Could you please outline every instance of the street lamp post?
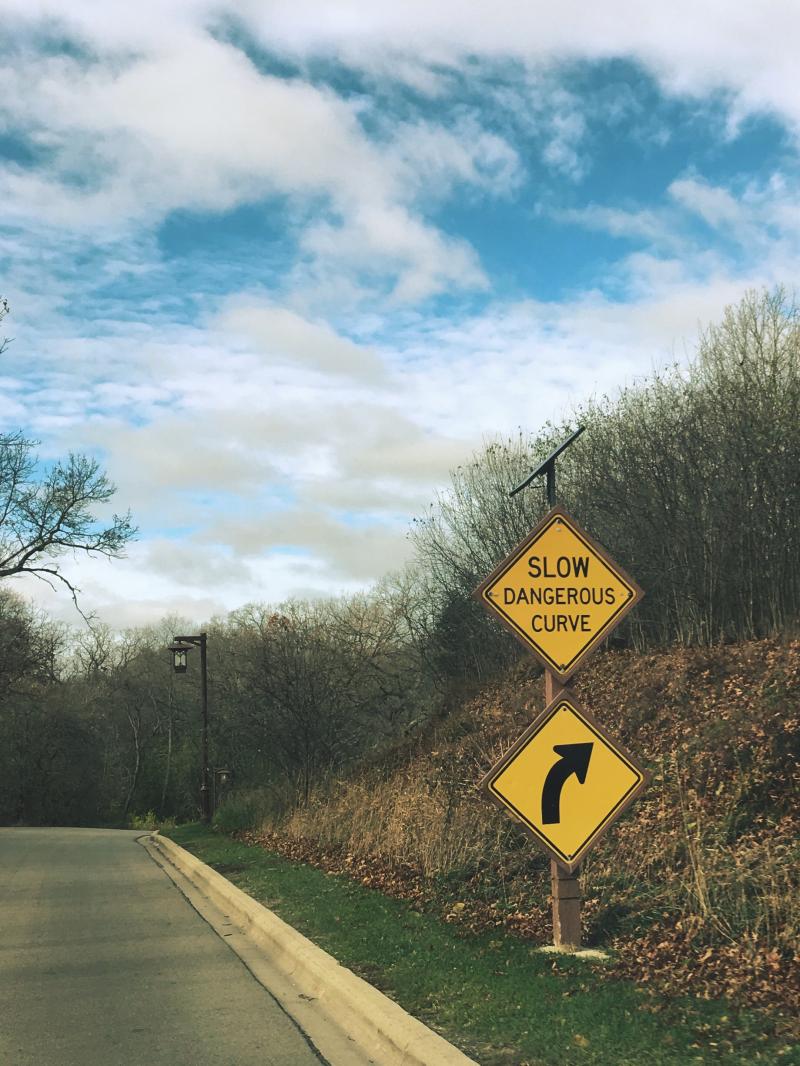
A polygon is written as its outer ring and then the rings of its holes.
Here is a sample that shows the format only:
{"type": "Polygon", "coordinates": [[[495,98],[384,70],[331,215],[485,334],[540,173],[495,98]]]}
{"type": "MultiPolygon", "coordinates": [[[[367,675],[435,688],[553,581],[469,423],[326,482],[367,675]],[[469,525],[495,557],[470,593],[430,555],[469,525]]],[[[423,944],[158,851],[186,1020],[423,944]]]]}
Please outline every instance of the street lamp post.
{"type": "Polygon", "coordinates": [[[202,819],[207,825],[211,819],[211,797],[209,781],[208,720],[207,675],[207,658],[206,654],[207,636],[204,631],[197,635],[181,636],[174,637],[174,642],[169,647],[173,654],[173,666],[176,673],[185,673],[187,666],[187,652],[193,647],[200,647],[201,683],[202,715],[202,768],[201,801],[202,819]]]}
{"type": "Polygon", "coordinates": [[[216,768],[213,777],[214,786],[213,809],[216,810],[222,798],[226,793],[231,779],[232,773],[228,768],[216,768]]]}

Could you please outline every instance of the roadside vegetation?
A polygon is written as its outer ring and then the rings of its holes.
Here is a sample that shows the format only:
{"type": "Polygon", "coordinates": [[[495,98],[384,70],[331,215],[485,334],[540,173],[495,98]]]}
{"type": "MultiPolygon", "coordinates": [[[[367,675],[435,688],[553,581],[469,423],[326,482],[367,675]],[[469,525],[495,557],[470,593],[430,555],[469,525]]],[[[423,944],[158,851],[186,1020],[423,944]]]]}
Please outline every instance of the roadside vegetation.
{"type": "MultiPolygon", "coordinates": [[[[692,993],[773,1008],[790,1018],[800,1016],[800,848],[796,799],[800,693],[800,643],[773,639],[711,647],[636,652],[622,649],[596,658],[580,675],[575,690],[584,705],[602,709],[603,722],[616,736],[646,755],[654,780],[634,806],[589,855],[582,868],[584,937],[588,946],[612,949],[614,959],[606,971],[670,993],[692,993]]],[[[372,766],[327,782],[283,819],[263,817],[260,829],[243,832],[240,838],[296,861],[308,862],[424,907],[468,933],[499,929],[532,943],[547,944],[553,935],[549,905],[549,860],[476,788],[482,774],[516,738],[543,704],[543,684],[533,671],[520,669],[516,676],[481,692],[421,738],[398,748],[372,766]]],[[[215,824],[230,831],[257,820],[257,792],[219,809],[215,824]]]]}
{"type": "MultiPolygon", "coordinates": [[[[610,969],[672,995],[726,996],[733,1003],[768,1008],[785,1020],[798,1010],[798,724],[800,701],[800,316],[790,297],[780,290],[748,294],[702,334],[689,367],[666,367],[614,397],[598,399],[538,433],[491,441],[452,475],[451,483],[412,527],[413,561],[363,594],[322,601],[247,605],[220,620],[165,619],[157,626],[118,633],[95,623],[76,633],[38,616],[4,584],[0,592],[0,823],[146,825],[198,817],[200,746],[198,656],[175,678],[165,647],[178,632],[208,631],[212,767],[232,770],[233,786],[217,795],[216,827],[396,897],[478,937],[511,933],[521,952],[549,939],[546,862],[517,827],[476,793],[476,783],[543,704],[541,676],[530,657],[469,596],[477,584],[546,511],[544,491],[536,486],[511,499],[507,493],[578,423],[587,430],[559,463],[560,500],[644,588],[647,596],[575,680],[579,698],[653,770],[653,784],[590,856],[582,869],[587,939],[615,952],[610,969]]],[[[13,461],[22,438],[0,437],[0,491],[18,502],[13,461]]],[[[114,522],[112,554],[133,534],[128,518],[114,522]]]]}
{"type": "Polygon", "coordinates": [[[720,1001],[664,995],[630,981],[607,979],[608,961],[548,955],[526,941],[501,935],[495,928],[467,937],[459,927],[446,925],[420,901],[405,902],[354,883],[350,878],[327,875],[307,864],[291,861],[194,825],[170,830],[167,834],[280,915],[285,920],[485,1066],[572,1066],[577,1064],[627,1066],[684,1066],[697,1063],[742,1064],[798,1063],[787,1035],[757,1012],[735,1009],[720,1001]]]}

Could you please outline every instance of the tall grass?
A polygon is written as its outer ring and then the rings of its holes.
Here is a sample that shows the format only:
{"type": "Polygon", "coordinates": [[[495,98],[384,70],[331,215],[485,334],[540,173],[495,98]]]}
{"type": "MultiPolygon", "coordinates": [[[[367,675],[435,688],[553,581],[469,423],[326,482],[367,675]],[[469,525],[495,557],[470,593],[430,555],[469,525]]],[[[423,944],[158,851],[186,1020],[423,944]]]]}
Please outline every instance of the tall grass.
{"type": "Polygon", "coordinates": [[[379,856],[393,863],[412,865],[428,878],[472,866],[481,859],[491,820],[491,813],[460,801],[445,783],[431,783],[420,767],[410,767],[387,778],[377,773],[361,778],[338,781],[315,791],[307,804],[295,810],[281,826],[281,831],[291,836],[313,839],[323,848],[334,846],[355,857],[379,856]]]}
{"type": "MultiPolygon", "coordinates": [[[[625,818],[589,855],[582,868],[587,934],[597,942],[619,934],[638,935],[657,925],[708,945],[757,945],[791,954],[800,932],[797,825],[784,783],[790,779],[800,646],[763,642],[746,646],[652,654],[646,662],[631,653],[605,656],[588,674],[587,696],[606,704],[604,718],[614,733],[626,737],[633,728],[653,773],[652,783],[625,818]]],[[[482,773],[522,730],[518,688],[510,684],[501,698],[480,698],[448,722],[452,740],[437,736],[432,752],[412,754],[396,768],[377,768],[329,781],[284,818],[267,818],[265,827],[286,838],[310,842],[314,850],[411,867],[428,882],[432,899],[440,881],[499,909],[529,910],[534,897],[547,906],[547,861],[530,840],[476,788],[482,773]]]]}
{"type": "MultiPolygon", "coordinates": [[[[731,943],[750,938],[784,950],[794,949],[800,935],[800,897],[797,892],[797,872],[800,847],[749,832],[732,844],[724,843],[724,824],[730,812],[724,808],[705,823],[705,814],[675,791],[666,798],[679,823],[679,831],[667,841],[655,834],[644,848],[641,834],[636,834],[637,852],[606,844],[585,860],[582,877],[585,895],[598,900],[592,920],[601,935],[607,923],[606,911],[617,912],[622,905],[632,916],[629,928],[639,927],[649,914],[667,915],[687,932],[700,933],[705,942],[731,943]]],[[[338,781],[336,788],[317,791],[282,823],[269,819],[261,825],[289,837],[313,841],[322,852],[333,848],[355,858],[376,858],[399,865],[408,864],[429,880],[469,879],[482,865],[494,868],[492,880],[497,902],[507,906],[511,897],[537,890],[530,882],[530,848],[515,849],[520,862],[509,861],[507,819],[479,797],[474,801],[449,798],[446,787],[429,785],[424,766],[417,765],[388,779],[338,781]]]]}

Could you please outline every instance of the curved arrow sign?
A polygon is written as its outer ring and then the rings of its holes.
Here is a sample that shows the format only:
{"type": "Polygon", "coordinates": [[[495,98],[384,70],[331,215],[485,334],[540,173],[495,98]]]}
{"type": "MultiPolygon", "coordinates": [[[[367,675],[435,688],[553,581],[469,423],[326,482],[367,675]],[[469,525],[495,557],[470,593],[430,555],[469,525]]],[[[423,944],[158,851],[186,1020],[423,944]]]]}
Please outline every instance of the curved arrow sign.
{"type": "Polygon", "coordinates": [[[492,798],[522,823],[557,861],[572,871],[592,845],[644,788],[647,775],[631,754],[582,708],[568,691],[562,691],[523,734],[509,751],[492,769],[482,783],[492,798]]]}
{"type": "Polygon", "coordinates": [[[560,824],[560,802],[562,789],[568,778],[574,774],[581,785],[585,782],[593,747],[593,742],[555,745],[553,749],[561,757],[550,770],[545,780],[541,800],[543,824],[560,824]]]}

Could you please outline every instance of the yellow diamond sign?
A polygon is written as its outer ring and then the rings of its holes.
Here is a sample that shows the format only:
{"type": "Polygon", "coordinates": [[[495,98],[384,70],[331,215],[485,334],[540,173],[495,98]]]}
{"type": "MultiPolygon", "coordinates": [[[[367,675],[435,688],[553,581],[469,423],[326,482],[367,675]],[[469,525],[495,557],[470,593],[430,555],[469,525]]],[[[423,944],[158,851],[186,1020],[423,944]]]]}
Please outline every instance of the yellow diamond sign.
{"type": "Polygon", "coordinates": [[[642,590],[578,524],[563,508],[557,506],[551,510],[527,538],[515,547],[475,591],[474,596],[491,612],[562,681],[566,681],[579,667],[596,646],[605,639],[627,613],[643,596],[642,590]]]}
{"type": "Polygon", "coordinates": [[[636,797],[646,784],[647,774],[627,751],[615,740],[569,695],[561,693],[542,713],[487,775],[482,784],[492,798],[521,822],[553,858],[572,871],[600,836],[636,797]]]}

